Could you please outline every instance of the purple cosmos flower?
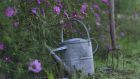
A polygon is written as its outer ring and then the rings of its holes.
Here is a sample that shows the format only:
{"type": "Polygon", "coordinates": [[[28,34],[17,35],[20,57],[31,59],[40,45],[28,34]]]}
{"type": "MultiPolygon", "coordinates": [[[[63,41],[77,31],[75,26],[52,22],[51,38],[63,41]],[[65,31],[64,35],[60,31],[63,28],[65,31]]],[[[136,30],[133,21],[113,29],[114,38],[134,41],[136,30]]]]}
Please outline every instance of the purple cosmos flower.
{"type": "Polygon", "coordinates": [[[112,51],[112,46],[108,45],[106,45],[107,50],[108,52],[112,51]]]}
{"type": "Polygon", "coordinates": [[[80,19],[84,19],[84,17],[80,16],[77,12],[73,12],[71,16],[73,18],[80,19]]]}
{"type": "Polygon", "coordinates": [[[100,10],[100,9],[99,5],[95,4],[94,3],[93,8],[94,8],[98,10],[100,10]]]}
{"type": "Polygon", "coordinates": [[[100,26],[102,24],[98,21],[95,22],[97,26],[100,26]]]}
{"type": "Polygon", "coordinates": [[[33,72],[38,73],[42,70],[41,66],[41,62],[40,64],[39,60],[36,59],[34,60],[29,63],[28,70],[33,72]]]}
{"type": "Polygon", "coordinates": [[[41,4],[41,0],[37,0],[37,4],[41,5],[39,4],[41,4]]]}
{"type": "Polygon", "coordinates": [[[47,9],[50,5],[51,7],[51,4],[48,0],[46,3],[46,7],[47,9]]]}
{"type": "Polygon", "coordinates": [[[57,5],[61,8],[63,8],[64,4],[64,3],[61,2],[57,5]]]}
{"type": "Polygon", "coordinates": [[[102,2],[107,3],[108,3],[108,0],[102,0],[102,2]]]}
{"type": "Polygon", "coordinates": [[[19,25],[19,21],[13,21],[13,27],[18,27],[19,25]]]}
{"type": "Polygon", "coordinates": [[[100,22],[101,18],[100,20],[100,15],[98,13],[94,13],[94,15],[96,19],[94,20],[96,20],[96,24],[97,26],[101,25],[100,22]]]}
{"type": "Polygon", "coordinates": [[[94,13],[94,15],[97,21],[100,21],[100,15],[98,13],[94,13]]]}
{"type": "Polygon", "coordinates": [[[61,9],[64,5],[65,4],[60,1],[62,0],[54,0],[55,3],[56,1],[57,7],[58,5],[61,9]]]}
{"type": "Polygon", "coordinates": [[[109,5],[109,0],[102,0],[103,3],[107,5],[109,5]]]}
{"type": "Polygon", "coordinates": [[[123,37],[125,37],[125,33],[124,32],[120,32],[120,36],[123,37]]]}
{"type": "Polygon", "coordinates": [[[42,15],[45,16],[45,11],[43,7],[41,10],[42,15]]]}
{"type": "Polygon", "coordinates": [[[111,13],[110,12],[109,10],[103,10],[102,13],[107,14],[111,13]]]}
{"type": "Polygon", "coordinates": [[[16,15],[17,12],[15,8],[11,7],[8,7],[7,9],[6,7],[5,14],[7,17],[11,17],[15,15],[16,15]]]}
{"type": "Polygon", "coordinates": [[[97,13],[94,13],[95,18],[96,17],[97,17],[101,16],[97,13]]]}
{"type": "Polygon", "coordinates": [[[9,63],[12,61],[12,57],[10,56],[4,56],[2,59],[4,62],[9,63]]]}
{"type": "Polygon", "coordinates": [[[83,5],[81,7],[80,12],[83,14],[87,14],[85,13],[88,5],[86,4],[88,3],[83,3],[83,5]]]}
{"type": "Polygon", "coordinates": [[[0,50],[3,50],[4,48],[4,44],[2,43],[0,43],[0,50]]]}
{"type": "Polygon", "coordinates": [[[55,2],[60,3],[62,1],[58,0],[54,0],[55,2]]]}
{"type": "Polygon", "coordinates": [[[72,17],[77,17],[78,15],[78,13],[77,12],[73,12],[72,15],[72,17]]]}
{"type": "Polygon", "coordinates": [[[37,14],[37,8],[32,8],[31,12],[34,14],[37,14]]]}
{"type": "Polygon", "coordinates": [[[59,15],[61,11],[59,6],[55,6],[53,9],[54,13],[57,13],[55,14],[59,15]]]}
{"type": "Polygon", "coordinates": [[[69,16],[67,12],[65,10],[64,12],[64,17],[65,15],[68,19],[69,17],[69,16]]]}

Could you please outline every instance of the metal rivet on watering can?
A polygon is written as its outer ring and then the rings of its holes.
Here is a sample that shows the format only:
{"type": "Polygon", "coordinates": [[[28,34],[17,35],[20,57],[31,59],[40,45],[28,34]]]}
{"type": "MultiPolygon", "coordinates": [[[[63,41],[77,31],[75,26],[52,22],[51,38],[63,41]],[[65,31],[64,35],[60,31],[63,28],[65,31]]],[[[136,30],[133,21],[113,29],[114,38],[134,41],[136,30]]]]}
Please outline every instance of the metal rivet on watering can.
{"type": "Polygon", "coordinates": [[[60,60],[61,64],[63,62],[65,66],[68,66],[66,67],[70,69],[66,69],[69,70],[70,74],[74,74],[75,72],[80,70],[81,71],[85,74],[87,75],[89,74],[93,74],[94,72],[93,53],[92,49],[92,45],[89,33],[87,29],[87,28],[84,23],[78,20],[74,19],[70,20],[71,21],[75,21],[83,25],[87,33],[88,39],[79,38],[75,38],[69,39],[64,41],[63,34],[63,28],[62,30],[62,34],[61,38],[62,40],[61,47],[53,50],[53,52],[59,51],[62,50],[60,51],[64,53],[60,53],[63,54],[61,58],[63,59],[61,60],[56,54],[55,57],[56,59],[60,60]]]}

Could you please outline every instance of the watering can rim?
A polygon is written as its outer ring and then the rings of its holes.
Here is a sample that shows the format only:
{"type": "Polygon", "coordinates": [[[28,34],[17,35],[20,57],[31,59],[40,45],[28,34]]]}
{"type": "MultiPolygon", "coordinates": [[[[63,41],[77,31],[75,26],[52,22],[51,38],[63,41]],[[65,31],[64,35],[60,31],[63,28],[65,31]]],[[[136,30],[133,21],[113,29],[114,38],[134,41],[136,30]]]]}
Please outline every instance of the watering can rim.
{"type": "Polygon", "coordinates": [[[73,38],[66,40],[61,43],[60,45],[72,44],[83,43],[91,42],[91,39],[87,39],[79,38],[73,38]]]}

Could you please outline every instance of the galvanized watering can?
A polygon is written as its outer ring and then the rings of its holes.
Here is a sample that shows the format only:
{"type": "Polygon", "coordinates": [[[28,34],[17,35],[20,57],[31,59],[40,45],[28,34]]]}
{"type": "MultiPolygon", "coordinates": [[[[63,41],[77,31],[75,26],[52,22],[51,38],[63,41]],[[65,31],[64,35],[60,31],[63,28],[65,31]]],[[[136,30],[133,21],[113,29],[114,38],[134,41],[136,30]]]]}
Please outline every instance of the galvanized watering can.
{"type": "Polygon", "coordinates": [[[85,39],[79,38],[74,38],[67,40],[64,41],[63,34],[63,29],[62,32],[62,37],[61,35],[62,43],[59,45],[62,46],[56,49],[52,50],[49,47],[50,52],[55,59],[60,63],[63,64],[64,68],[71,74],[74,74],[75,72],[80,70],[81,71],[86,75],[91,74],[95,73],[94,72],[93,53],[92,49],[92,45],[89,33],[87,28],[83,22],[79,20],[73,19],[69,21],[75,21],[81,24],[85,29],[87,33],[87,37],[89,38],[85,39]],[[64,57],[60,57],[54,53],[58,51],[62,52],[63,56],[64,57]]]}

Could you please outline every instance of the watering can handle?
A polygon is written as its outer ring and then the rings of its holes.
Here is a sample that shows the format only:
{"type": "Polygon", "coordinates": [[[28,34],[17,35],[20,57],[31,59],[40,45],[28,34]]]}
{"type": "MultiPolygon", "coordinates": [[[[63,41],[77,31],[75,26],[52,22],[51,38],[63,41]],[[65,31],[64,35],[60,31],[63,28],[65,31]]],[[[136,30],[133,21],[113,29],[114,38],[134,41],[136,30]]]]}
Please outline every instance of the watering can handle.
{"type": "MultiPolygon", "coordinates": [[[[88,39],[89,41],[90,39],[90,35],[88,30],[86,26],[82,21],[75,19],[69,19],[69,21],[75,21],[81,24],[81,26],[82,24],[87,33],[88,39]]],[[[61,34],[61,42],[64,42],[64,27],[62,27],[61,31],[62,29],[61,34]]]]}

